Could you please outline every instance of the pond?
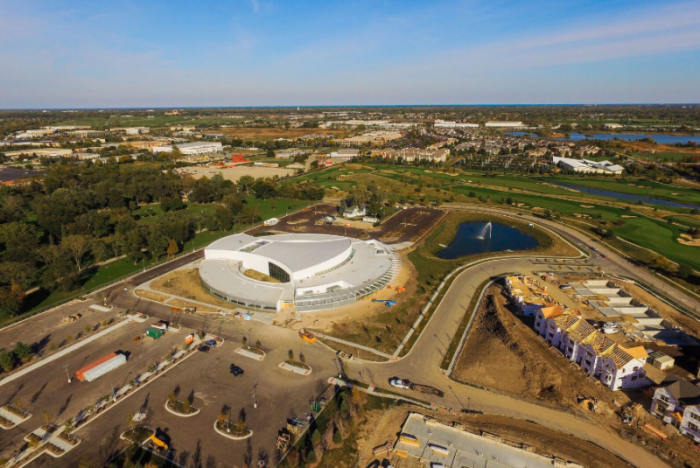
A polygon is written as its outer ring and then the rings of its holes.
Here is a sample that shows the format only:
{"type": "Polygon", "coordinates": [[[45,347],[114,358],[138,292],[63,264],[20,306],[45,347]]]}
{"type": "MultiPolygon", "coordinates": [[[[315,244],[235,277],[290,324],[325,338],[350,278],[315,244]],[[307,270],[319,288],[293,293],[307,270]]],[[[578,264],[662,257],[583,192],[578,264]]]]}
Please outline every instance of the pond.
{"type": "Polygon", "coordinates": [[[551,182],[552,184],[577,190],[586,193],[623,200],[633,202],[640,202],[647,204],[654,204],[672,207],[690,209],[700,209],[700,206],[651,197],[636,195],[593,188],[571,184],[558,182],[551,182]]]}
{"type": "Polygon", "coordinates": [[[438,252],[436,256],[442,259],[454,259],[465,256],[490,252],[524,250],[533,249],[539,245],[538,241],[533,237],[518,229],[499,223],[471,222],[459,225],[456,235],[449,245],[438,252]]]}
{"type": "MultiPolygon", "coordinates": [[[[571,132],[569,138],[562,137],[554,138],[554,140],[580,141],[585,140],[602,140],[606,141],[616,139],[631,141],[635,141],[647,138],[652,138],[657,143],[670,145],[679,144],[685,144],[689,142],[700,144],[700,136],[687,136],[677,135],[655,134],[635,134],[601,133],[593,134],[589,136],[585,134],[576,132],[571,132]]],[[[530,136],[530,132],[504,132],[505,134],[515,136],[530,136]]]]}

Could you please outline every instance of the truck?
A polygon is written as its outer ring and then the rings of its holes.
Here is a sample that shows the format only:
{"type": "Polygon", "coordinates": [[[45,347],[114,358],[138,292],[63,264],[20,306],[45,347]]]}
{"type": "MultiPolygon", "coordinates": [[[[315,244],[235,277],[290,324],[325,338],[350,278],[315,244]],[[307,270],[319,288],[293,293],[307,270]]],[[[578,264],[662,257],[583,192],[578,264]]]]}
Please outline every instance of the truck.
{"type": "Polygon", "coordinates": [[[123,354],[112,353],[76,371],[76,377],[81,381],[85,381],[90,382],[115,369],[125,364],[126,362],[126,356],[123,354]]]}

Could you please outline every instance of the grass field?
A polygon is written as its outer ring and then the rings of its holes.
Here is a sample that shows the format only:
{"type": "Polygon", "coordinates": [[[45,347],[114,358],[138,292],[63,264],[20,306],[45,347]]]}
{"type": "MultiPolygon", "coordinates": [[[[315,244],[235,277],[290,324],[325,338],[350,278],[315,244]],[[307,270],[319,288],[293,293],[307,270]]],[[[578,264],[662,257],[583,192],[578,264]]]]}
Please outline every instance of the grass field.
{"type": "Polygon", "coordinates": [[[673,216],[665,218],[670,219],[675,222],[683,225],[688,227],[692,227],[700,229],[700,218],[696,218],[688,216],[673,216]]]}
{"type": "MultiPolygon", "coordinates": [[[[519,203],[525,203],[524,209],[540,208],[539,213],[549,209],[555,215],[567,216],[584,215],[600,219],[596,221],[591,219],[589,223],[594,225],[601,221],[606,222],[605,228],[611,230],[620,238],[649,249],[677,263],[685,264],[700,271],[700,249],[680,244],[676,240],[684,229],[619,207],[589,202],[595,198],[585,194],[586,200],[576,201],[575,197],[582,194],[548,185],[549,180],[570,183],[626,193],[660,197],[688,203],[700,203],[700,192],[689,188],[639,180],[620,180],[603,178],[575,177],[536,177],[509,175],[493,177],[481,174],[469,173],[452,176],[444,173],[426,172],[424,168],[383,165],[376,165],[374,175],[405,183],[405,188],[398,194],[414,200],[420,196],[414,191],[417,186],[448,189],[457,196],[457,201],[479,203],[478,197],[495,204],[509,197],[519,203]],[[523,193],[510,188],[525,190],[532,193],[523,193]],[[476,197],[465,197],[471,192],[476,197]]],[[[340,182],[350,185],[356,182],[343,178],[342,174],[370,174],[369,166],[353,170],[338,168],[311,174],[316,180],[337,186],[340,182]]],[[[683,216],[687,226],[696,219],[683,216]]],[[[602,200],[612,200],[607,197],[598,197],[602,200]]],[[[422,266],[416,265],[419,272],[422,266]]],[[[682,213],[690,211],[679,209],[682,213]]]]}
{"type": "Polygon", "coordinates": [[[160,127],[167,127],[180,124],[191,126],[204,125],[208,126],[217,125],[228,125],[243,122],[243,119],[211,116],[210,117],[178,116],[167,116],[163,115],[163,111],[153,112],[153,118],[149,118],[141,115],[132,117],[116,116],[93,117],[78,119],[62,122],[61,125],[71,125],[90,126],[94,128],[104,128],[134,126],[147,127],[153,128],[160,127]]]}
{"type": "Polygon", "coordinates": [[[650,181],[633,179],[606,179],[583,177],[551,177],[547,180],[586,187],[634,195],[651,197],[691,204],[696,204],[700,205],[700,190],[695,190],[690,188],[670,185],[650,181]]]}
{"type": "Polygon", "coordinates": [[[640,159],[654,161],[682,161],[691,155],[687,153],[667,152],[650,153],[646,152],[632,152],[631,156],[635,158],[640,159]]]}

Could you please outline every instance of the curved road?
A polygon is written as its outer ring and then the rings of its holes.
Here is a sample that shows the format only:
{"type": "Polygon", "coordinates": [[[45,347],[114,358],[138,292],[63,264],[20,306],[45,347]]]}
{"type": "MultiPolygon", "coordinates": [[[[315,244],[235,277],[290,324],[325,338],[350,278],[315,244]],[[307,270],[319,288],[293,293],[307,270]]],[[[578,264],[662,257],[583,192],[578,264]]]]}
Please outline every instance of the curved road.
{"type": "MultiPolygon", "coordinates": [[[[668,466],[641,447],[624,440],[617,432],[606,426],[600,426],[595,420],[570,414],[454,382],[442,374],[440,368],[446,345],[450,343],[465,312],[479,285],[491,277],[518,271],[530,270],[534,267],[529,258],[548,258],[542,255],[489,260],[466,269],[458,274],[413,347],[406,356],[395,361],[380,363],[356,360],[345,363],[348,376],[367,383],[386,388],[389,377],[400,376],[420,383],[433,385],[446,393],[444,398],[427,398],[434,403],[451,408],[465,408],[527,420],[592,442],[619,456],[633,465],[642,468],[655,468],[668,466]]],[[[530,221],[550,229],[592,255],[586,263],[599,266],[607,273],[634,278],[659,290],[664,290],[669,286],[649,273],[631,264],[616,253],[596,244],[599,255],[587,248],[594,244],[588,237],[574,229],[554,222],[528,216],[514,216],[511,212],[495,209],[478,207],[478,211],[530,221]]],[[[135,306],[133,296],[122,287],[114,288],[114,302],[126,307],[135,306]]],[[[166,318],[170,308],[152,303],[141,303],[139,308],[149,308],[148,313],[166,318]]],[[[209,325],[219,326],[219,332],[224,336],[235,333],[243,325],[218,323],[215,318],[209,325]]],[[[674,300],[691,310],[698,306],[697,301],[674,290],[674,300]]],[[[251,326],[260,333],[269,333],[269,325],[247,321],[245,327],[251,326]]],[[[278,329],[277,333],[294,340],[295,331],[278,329]]],[[[203,318],[183,317],[183,322],[191,322],[194,327],[203,318]]],[[[471,209],[463,206],[449,206],[454,209],[471,209]]],[[[332,351],[327,350],[328,360],[333,357],[332,351]]],[[[407,396],[416,396],[411,392],[405,392],[407,396]]],[[[139,284],[135,279],[130,284],[139,284]]]]}
{"type": "MultiPolygon", "coordinates": [[[[441,373],[440,367],[445,351],[445,346],[450,343],[473,296],[479,293],[478,286],[491,277],[516,271],[531,270],[534,265],[526,258],[514,259],[510,258],[487,261],[466,269],[457,276],[413,347],[405,357],[393,362],[379,363],[364,362],[356,364],[351,361],[347,367],[347,372],[350,377],[369,383],[385,387],[388,379],[394,376],[404,377],[416,382],[433,385],[446,393],[444,398],[428,398],[432,403],[455,408],[465,408],[527,420],[588,440],[619,456],[635,466],[652,468],[669,466],[641,447],[624,440],[617,432],[594,421],[487,391],[463,385],[450,380],[441,373]]],[[[667,286],[658,279],[635,266],[608,249],[598,246],[598,252],[607,255],[608,259],[594,253],[587,263],[602,267],[605,272],[632,277],[659,289],[663,289],[667,286]]],[[[541,219],[527,216],[512,216],[546,226],[584,250],[593,245],[590,240],[574,229],[541,219]]],[[[674,299],[692,310],[698,304],[694,300],[679,293],[674,299]]],[[[512,213],[491,209],[480,209],[479,211],[502,215],[512,213]]],[[[407,396],[416,396],[411,392],[405,392],[407,396]]]]}

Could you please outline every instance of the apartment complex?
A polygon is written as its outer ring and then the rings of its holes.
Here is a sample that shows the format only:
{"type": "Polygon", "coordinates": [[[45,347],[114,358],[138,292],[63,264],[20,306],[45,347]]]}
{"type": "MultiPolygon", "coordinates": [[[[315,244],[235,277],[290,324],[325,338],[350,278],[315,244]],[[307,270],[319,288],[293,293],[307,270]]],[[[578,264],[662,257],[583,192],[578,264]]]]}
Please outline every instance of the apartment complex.
{"type": "Polygon", "coordinates": [[[683,435],[690,438],[700,444],[700,385],[675,376],[670,376],[670,378],[655,390],[651,407],[652,413],[677,429],[683,435]]]}

